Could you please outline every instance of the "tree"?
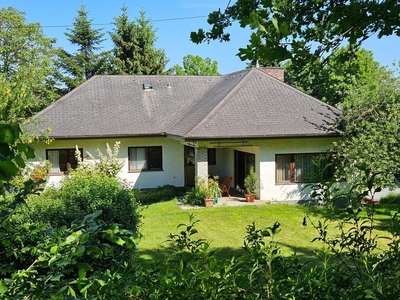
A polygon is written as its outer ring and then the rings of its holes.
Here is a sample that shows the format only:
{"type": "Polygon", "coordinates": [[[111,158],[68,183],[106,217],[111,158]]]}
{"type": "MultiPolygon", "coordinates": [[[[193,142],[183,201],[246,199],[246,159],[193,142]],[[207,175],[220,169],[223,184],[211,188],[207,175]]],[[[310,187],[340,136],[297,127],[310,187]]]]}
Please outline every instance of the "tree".
{"type": "Polygon", "coordinates": [[[73,24],[73,29],[67,29],[70,31],[65,33],[69,42],[73,45],[78,47],[77,52],[73,54],[69,53],[63,49],[59,49],[58,54],[58,63],[59,71],[56,76],[59,81],[60,86],[63,91],[67,92],[78,86],[96,74],[109,74],[111,66],[109,61],[110,57],[109,53],[105,51],[98,53],[95,52],[103,48],[99,45],[104,41],[103,36],[102,29],[94,29],[92,26],[92,20],[88,20],[88,13],[86,10],[84,5],[77,11],[78,13],[73,24]]]}
{"type": "Polygon", "coordinates": [[[377,69],[382,68],[378,62],[374,60],[372,52],[362,49],[358,51],[349,57],[348,54],[349,50],[348,47],[341,47],[333,52],[324,66],[321,59],[315,61],[315,64],[319,63],[319,68],[315,68],[314,73],[305,74],[301,73],[295,65],[289,62],[285,65],[285,82],[300,89],[309,94],[331,105],[340,106],[347,97],[350,89],[355,85],[366,85],[376,80],[373,76],[377,69]]]}
{"type": "Polygon", "coordinates": [[[207,32],[202,29],[191,33],[191,40],[196,43],[207,42],[212,40],[229,41],[230,37],[226,30],[233,22],[238,21],[241,27],[250,27],[252,31],[249,42],[246,48],[240,48],[238,55],[242,60],[259,60],[260,64],[268,64],[272,62],[290,60],[305,74],[319,66],[312,63],[319,59],[326,59],[333,50],[344,44],[351,44],[351,50],[355,50],[366,39],[375,34],[379,37],[395,34],[400,36],[400,2],[393,0],[380,1],[372,0],[333,1],[323,0],[319,1],[293,0],[284,1],[272,0],[268,1],[248,0],[238,0],[235,4],[228,6],[224,12],[216,11],[209,14],[208,23],[213,27],[207,32]]]}
{"type": "Polygon", "coordinates": [[[342,135],[342,139],[336,143],[333,150],[338,162],[338,168],[342,176],[348,180],[357,181],[360,174],[359,170],[362,169],[370,170],[370,174],[375,174],[379,185],[383,186],[394,183],[394,178],[400,174],[400,146],[398,140],[400,133],[400,78],[395,76],[393,72],[384,68],[378,68],[370,75],[374,80],[361,81],[349,90],[347,99],[343,103],[343,116],[338,127],[342,135]]]}
{"type": "Polygon", "coordinates": [[[51,79],[50,75],[53,71],[53,62],[52,58],[54,51],[53,44],[55,40],[46,37],[43,33],[42,29],[38,23],[26,23],[25,14],[10,7],[8,8],[0,8],[0,96],[1,100],[0,107],[0,123],[12,123],[17,124],[22,122],[27,118],[33,115],[54,100],[57,96],[51,85],[51,79]]]}
{"type": "Polygon", "coordinates": [[[123,5],[121,16],[115,18],[115,27],[114,31],[110,33],[111,38],[114,44],[112,52],[114,56],[113,63],[115,74],[124,74],[153,75],[163,73],[166,65],[169,61],[164,50],[155,48],[156,36],[156,31],[148,19],[145,19],[145,12],[140,10],[140,17],[134,22],[129,21],[127,11],[127,7],[123,5]]]}
{"type": "Polygon", "coordinates": [[[221,75],[218,71],[218,61],[213,61],[208,57],[204,59],[198,55],[194,55],[188,54],[183,59],[183,67],[177,64],[172,67],[169,71],[170,74],[181,75],[206,75],[210,76],[217,75],[221,75]]]}

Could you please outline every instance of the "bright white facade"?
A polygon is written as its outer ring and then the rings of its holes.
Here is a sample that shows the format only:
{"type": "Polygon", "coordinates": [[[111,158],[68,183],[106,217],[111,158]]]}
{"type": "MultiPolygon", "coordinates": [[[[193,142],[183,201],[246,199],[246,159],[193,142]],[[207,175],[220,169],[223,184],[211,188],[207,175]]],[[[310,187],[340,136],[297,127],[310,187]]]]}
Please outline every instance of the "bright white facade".
{"type": "MultiPolygon", "coordinates": [[[[194,145],[199,148],[215,149],[215,164],[207,164],[207,175],[217,175],[221,178],[226,175],[234,177],[233,188],[238,184],[243,173],[240,168],[247,167],[247,164],[253,164],[260,179],[260,188],[257,198],[268,201],[281,201],[309,199],[309,190],[302,191],[302,183],[277,183],[276,174],[276,155],[281,154],[312,153],[324,153],[329,149],[330,145],[336,138],[300,138],[292,139],[249,140],[246,146],[236,146],[240,141],[221,142],[218,147],[212,142],[200,142],[194,145]]],[[[150,137],[148,138],[126,138],[120,139],[120,148],[118,157],[124,161],[124,165],[119,173],[119,177],[127,181],[132,187],[140,189],[147,188],[153,188],[164,185],[185,186],[191,186],[196,175],[196,165],[185,165],[185,145],[181,140],[164,137],[150,137]],[[150,171],[129,171],[128,151],[129,147],[159,147],[160,145],[162,150],[162,170],[150,171]]],[[[49,144],[40,143],[35,146],[38,159],[46,159],[46,150],[69,149],[82,148],[84,160],[90,159],[86,152],[90,153],[97,158],[97,148],[105,155],[106,151],[106,143],[112,148],[117,139],[81,139],[79,140],[55,140],[49,144]]],[[[58,173],[50,173],[48,184],[55,185],[66,175],[58,173]]]]}

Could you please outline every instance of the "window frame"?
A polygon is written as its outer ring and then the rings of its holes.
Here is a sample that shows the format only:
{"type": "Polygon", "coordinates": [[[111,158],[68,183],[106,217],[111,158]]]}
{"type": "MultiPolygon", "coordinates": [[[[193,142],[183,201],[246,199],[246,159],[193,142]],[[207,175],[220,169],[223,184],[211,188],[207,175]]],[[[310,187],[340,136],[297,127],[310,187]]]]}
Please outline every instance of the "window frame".
{"type": "MultiPolygon", "coordinates": [[[[60,156],[60,151],[68,151],[67,158],[70,157],[72,151],[73,157],[75,157],[76,148],[53,148],[51,149],[45,149],[46,151],[46,160],[50,162],[51,164],[51,162],[49,159],[49,152],[52,151],[57,151],[60,156]]],[[[53,172],[50,170],[48,174],[51,175],[62,175],[67,174],[68,170],[61,170],[61,167],[59,172],[53,172]]],[[[78,148],[79,152],[80,150],[81,160],[83,160],[83,148],[78,148]]],[[[76,160],[76,166],[71,168],[76,169],[77,165],[77,161],[76,160]]]]}
{"type": "MultiPolygon", "coordinates": [[[[328,154],[330,153],[322,152],[324,153],[319,152],[319,153],[312,152],[310,153],[279,153],[275,154],[275,184],[297,184],[310,183],[311,181],[304,180],[300,181],[295,180],[296,176],[295,171],[296,173],[296,169],[295,158],[297,156],[314,156],[313,159],[317,158],[319,156],[323,156],[328,154]],[[289,180],[282,181],[278,181],[278,158],[279,156],[283,156],[287,157],[290,156],[289,163],[289,180]]],[[[324,179],[328,179],[329,177],[333,175],[333,166],[329,166],[324,175],[324,179]]],[[[331,159],[329,156],[327,163],[331,163],[331,159]]]]}
{"type": "Polygon", "coordinates": [[[163,171],[163,151],[162,146],[135,146],[133,147],[128,147],[128,172],[146,172],[163,171]],[[145,152],[147,165],[150,165],[148,161],[149,161],[149,153],[150,149],[159,149],[160,151],[160,156],[159,158],[160,162],[160,166],[159,168],[155,168],[149,169],[148,166],[145,170],[144,168],[138,169],[131,168],[131,149],[145,149],[145,152]]]}

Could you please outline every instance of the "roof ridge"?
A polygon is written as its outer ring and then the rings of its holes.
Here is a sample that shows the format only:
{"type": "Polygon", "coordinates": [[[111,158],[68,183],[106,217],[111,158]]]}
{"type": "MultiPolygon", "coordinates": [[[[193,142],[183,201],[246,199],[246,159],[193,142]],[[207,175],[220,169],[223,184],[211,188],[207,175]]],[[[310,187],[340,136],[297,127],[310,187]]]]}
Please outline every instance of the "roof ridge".
{"type": "MultiPolygon", "coordinates": [[[[252,72],[254,72],[252,67],[248,72],[246,72],[241,80],[231,89],[230,89],[228,93],[226,93],[224,97],[219,101],[217,105],[215,105],[211,111],[198,123],[183,135],[187,136],[189,133],[204,123],[215,111],[225,103],[225,100],[243,85],[246,78],[249,77],[252,72]]],[[[241,71],[235,72],[236,73],[239,73],[245,71],[246,69],[241,71]]],[[[232,76],[233,73],[229,73],[231,74],[226,74],[232,76]]],[[[241,74],[238,76],[242,76],[241,74]]],[[[225,76],[222,77],[226,77],[226,75],[225,76]]]]}
{"type": "Polygon", "coordinates": [[[310,95],[299,89],[269,74],[268,74],[257,68],[254,69],[258,71],[265,75],[274,80],[279,84],[283,85],[291,89],[292,90],[299,92],[315,101],[323,104],[331,108],[339,111],[340,113],[341,111],[341,110],[319,99],[315,97],[310,95]]]}

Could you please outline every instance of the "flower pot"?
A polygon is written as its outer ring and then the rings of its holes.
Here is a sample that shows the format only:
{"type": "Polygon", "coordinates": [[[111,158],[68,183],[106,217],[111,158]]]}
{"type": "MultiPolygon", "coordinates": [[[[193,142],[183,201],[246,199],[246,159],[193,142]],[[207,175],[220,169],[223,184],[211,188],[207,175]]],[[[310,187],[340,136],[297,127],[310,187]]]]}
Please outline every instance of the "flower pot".
{"type": "Polygon", "coordinates": [[[207,207],[212,207],[214,204],[214,199],[212,198],[205,198],[204,201],[204,205],[207,207]]]}
{"type": "Polygon", "coordinates": [[[255,194],[245,194],[246,203],[247,202],[254,202],[255,198],[255,194]]]}
{"type": "Polygon", "coordinates": [[[44,176],[32,174],[30,175],[31,177],[34,181],[38,181],[44,178],[44,176]]]}

